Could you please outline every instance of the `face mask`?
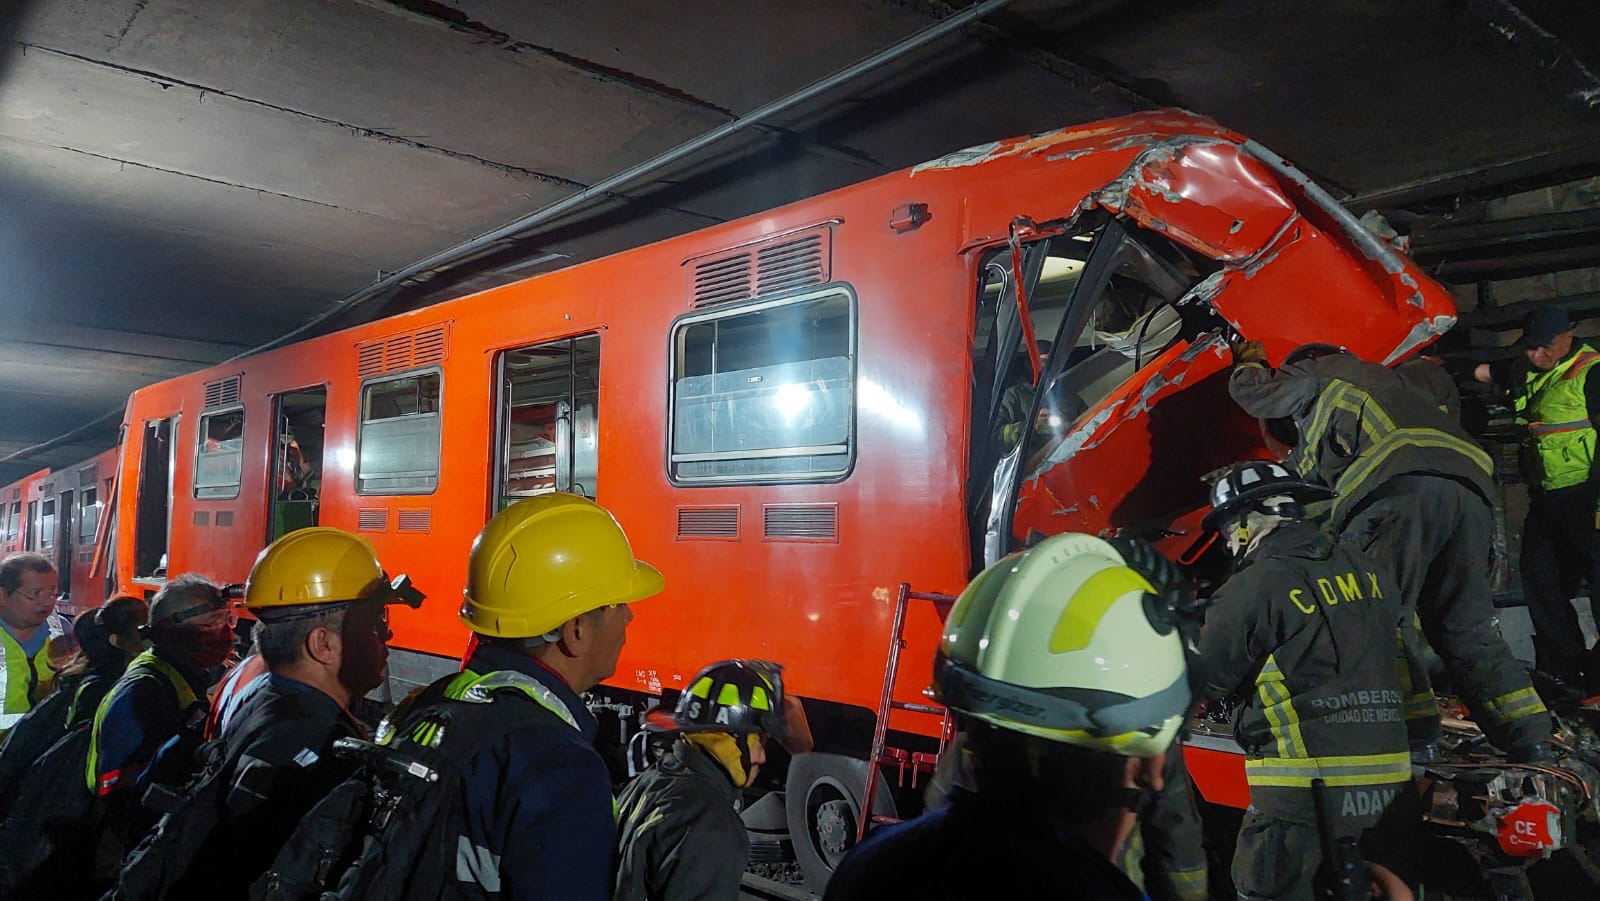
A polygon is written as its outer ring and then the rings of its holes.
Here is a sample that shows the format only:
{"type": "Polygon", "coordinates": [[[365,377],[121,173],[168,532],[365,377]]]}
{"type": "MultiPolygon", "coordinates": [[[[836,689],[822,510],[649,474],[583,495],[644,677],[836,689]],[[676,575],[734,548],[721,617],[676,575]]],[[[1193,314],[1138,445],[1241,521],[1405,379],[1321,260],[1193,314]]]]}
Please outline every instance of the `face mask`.
{"type": "Polygon", "coordinates": [[[196,669],[207,670],[220,666],[227,661],[234,648],[234,636],[232,626],[224,622],[208,625],[174,624],[169,621],[164,621],[151,626],[151,635],[153,643],[162,653],[186,662],[196,669]]]}

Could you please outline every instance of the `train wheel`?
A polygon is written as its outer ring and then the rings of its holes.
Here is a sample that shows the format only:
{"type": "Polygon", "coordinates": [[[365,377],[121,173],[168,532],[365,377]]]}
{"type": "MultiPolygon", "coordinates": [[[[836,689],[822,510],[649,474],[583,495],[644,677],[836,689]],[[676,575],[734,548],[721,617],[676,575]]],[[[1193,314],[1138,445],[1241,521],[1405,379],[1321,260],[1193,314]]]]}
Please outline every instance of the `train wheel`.
{"type": "MultiPolygon", "coordinates": [[[[811,890],[820,894],[834,869],[854,844],[860,816],[861,795],[866,783],[867,765],[865,761],[841,755],[814,752],[797,756],[790,762],[785,795],[786,815],[796,858],[811,890]]],[[[896,807],[888,785],[880,775],[872,813],[882,816],[896,816],[896,807]]]]}

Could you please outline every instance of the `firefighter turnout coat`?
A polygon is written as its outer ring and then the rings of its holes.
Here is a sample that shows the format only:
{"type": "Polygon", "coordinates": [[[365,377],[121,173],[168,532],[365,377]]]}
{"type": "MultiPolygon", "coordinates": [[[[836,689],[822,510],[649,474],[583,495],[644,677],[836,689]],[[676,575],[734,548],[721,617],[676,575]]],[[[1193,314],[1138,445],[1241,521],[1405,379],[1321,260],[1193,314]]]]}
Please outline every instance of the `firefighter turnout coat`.
{"type": "Polygon", "coordinates": [[[1339,833],[1353,836],[1374,823],[1412,776],[1395,649],[1396,585],[1380,565],[1359,550],[1336,541],[1306,522],[1287,522],[1260,539],[1240,570],[1219,588],[1198,642],[1207,696],[1242,696],[1235,722],[1236,738],[1247,754],[1246,771],[1253,807],[1270,817],[1305,824],[1315,823],[1311,780],[1324,779],[1339,833]]]}

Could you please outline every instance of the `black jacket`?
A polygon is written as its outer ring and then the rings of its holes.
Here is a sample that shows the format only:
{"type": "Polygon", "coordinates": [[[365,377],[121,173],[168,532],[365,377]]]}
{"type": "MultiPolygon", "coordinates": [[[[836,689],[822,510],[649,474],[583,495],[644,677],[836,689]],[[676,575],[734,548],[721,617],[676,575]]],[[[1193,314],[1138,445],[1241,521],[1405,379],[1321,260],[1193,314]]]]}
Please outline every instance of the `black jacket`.
{"type": "Polygon", "coordinates": [[[1067,832],[1029,826],[1012,811],[999,808],[978,795],[956,788],[950,806],[924,814],[914,820],[877,830],[843,860],[827,884],[824,901],[877,901],[881,899],[973,901],[977,899],[1081,899],[1085,901],[1141,901],[1145,895],[1107,859],[1067,832]]]}
{"type": "Polygon", "coordinates": [[[228,769],[217,828],[195,857],[194,864],[169,898],[244,898],[250,883],[264,872],[301,819],[335,786],[354,772],[354,764],[333,756],[332,745],[340,738],[365,736],[364,730],[332,698],[309,685],[274,674],[237,712],[221,741],[224,764],[228,769]]]}
{"type": "Polygon", "coordinates": [[[1254,807],[1281,818],[1308,819],[1312,778],[1320,777],[1345,792],[1335,799],[1338,811],[1352,791],[1368,794],[1349,797],[1350,811],[1364,819],[1393,797],[1393,790],[1411,777],[1397,656],[1398,588],[1386,570],[1359,550],[1334,540],[1307,523],[1289,521],[1262,538],[1239,571],[1218,589],[1200,637],[1200,656],[1208,696],[1241,695],[1243,700],[1235,721],[1236,737],[1247,754],[1246,769],[1254,807]]]}
{"type": "Polygon", "coordinates": [[[1470,486],[1489,503],[1495,496],[1492,459],[1466,436],[1457,422],[1440,408],[1449,401],[1426,387],[1413,369],[1403,373],[1346,354],[1335,354],[1275,369],[1248,362],[1236,366],[1230,376],[1230,395],[1249,415],[1269,419],[1293,417],[1301,436],[1289,463],[1303,476],[1321,481],[1338,492],[1333,508],[1333,524],[1341,529],[1348,515],[1373,491],[1394,475],[1416,473],[1453,478],[1470,486]]]}
{"type": "Polygon", "coordinates": [[[702,749],[680,738],[654,768],[640,775],[624,789],[618,800],[619,854],[616,901],[687,901],[697,899],[737,901],[749,850],[749,835],[736,809],[741,795],[726,770],[702,749]]]}

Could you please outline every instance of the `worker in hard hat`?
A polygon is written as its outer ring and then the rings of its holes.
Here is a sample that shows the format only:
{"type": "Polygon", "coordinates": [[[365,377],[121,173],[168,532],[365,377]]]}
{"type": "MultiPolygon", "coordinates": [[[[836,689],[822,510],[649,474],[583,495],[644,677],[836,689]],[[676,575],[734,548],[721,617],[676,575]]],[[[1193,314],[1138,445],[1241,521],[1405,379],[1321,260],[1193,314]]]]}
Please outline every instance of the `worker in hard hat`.
{"type": "Polygon", "coordinates": [[[659,706],[646,716],[645,730],[674,738],[655,766],[631,781],[618,798],[619,862],[616,901],[655,901],[689,899],[737,901],[749,854],[749,836],[738,811],[743,789],[753,786],[766,757],[766,741],[774,738],[794,752],[810,749],[809,731],[797,736],[792,724],[800,708],[797,700],[784,692],[781,666],[767,661],[734,659],[717,662],[702,669],[687,685],[671,712],[659,706]]]}
{"type": "Polygon", "coordinates": [[[826,888],[825,901],[889,898],[945,899],[1022,898],[1142,899],[1143,895],[1114,863],[1140,812],[1163,787],[1163,765],[1190,705],[1184,650],[1166,597],[1108,541],[1082,534],[1058,535],[994,563],[973,580],[950,611],[935,667],[936,691],[964,729],[973,785],[953,788],[949,806],[874,832],[843,861],[826,888]]]}
{"type": "Polygon", "coordinates": [[[1370,859],[1405,865],[1396,855],[1410,840],[1382,841],[1374,826],[1402,829],[1401,818],[1413,814],[1415,802],[1395,629],[1400,600],[1398,583],[1378,559],[1336,540],[1305,520],[1304,504],[1333,498],[1331,489],[1304,481],[1278,462],[1248,461],[1229,468],[1214,482],[1205,526],[1221,533],[1236,562],[1236,572],[1216,590],[1198,642],[1206,696],[1242,698],[1234,734],[1246,753],[1245,771],[1252,798],[1236,844],[1232,874],[1239,898],[1302,901],[1323,897],[1315,888],[1323,851],[1315,811],[1315,780],[1322,780],[1335,839],[1360,838],[1370,859]]]}
{"type": "Polygon", "coordinates": [[[661,592],[665,583],[658,569],[636,559],[626,535],[606,508],[575,494],[555,493],[519,501],[498,513],[477,536],[470,551],[461,620],[479,638],[461,673],[438,681],[423,692],[409,710],[391,717],[396,735],[452,753],[451,737],[473,729],[431,728],[433,711],[464,699],[506,708],[495,720],[516,725],[491,730],[476,752],[467,752],[461,765],[465,809],[453,835],[440,835],[455,862],[453,897],[540,897],[600,901],[611,899],[616,834],[609,772],[594,743],[598,723],[579,696],[614,673],[632,616],[629,605],[661,592]]]}
{"type": "MultiPolygon", "coordinates": [[[[148,839],[125,863],[120,879],[130,897],[244,897],[251,882],[270,866],[277,851],[308,811],[355,768],[353,762],[333,754],[333,744],[341,738],[365,738],[368,730],[351,712],[352,704],[382,684],[387,674],[390,605],[418,606],[423,598],[405,576],[389,578],[368,539],[336,528],[313,527],[293,531],[276,540],[258,555],[243,590],[243,605],[256,619],[253,641],[268,674],[232,714],[217,761],[223,786],[214,827],[195,853],[176,853],[159,838],[148,839]],[[153,893],[140,880],[155,881],[160,889],[153,893]]],[[[181,805],[197,802],[191,793],[167,819],[185,817],[181,805]]]]}

